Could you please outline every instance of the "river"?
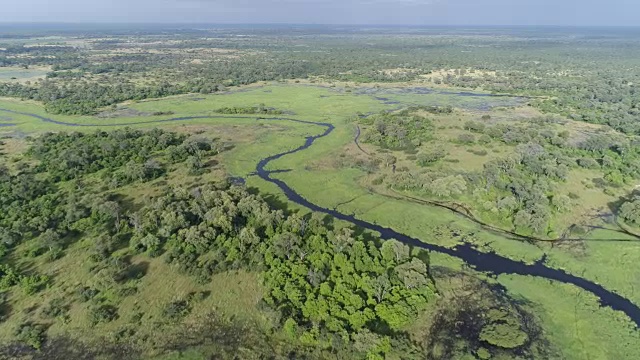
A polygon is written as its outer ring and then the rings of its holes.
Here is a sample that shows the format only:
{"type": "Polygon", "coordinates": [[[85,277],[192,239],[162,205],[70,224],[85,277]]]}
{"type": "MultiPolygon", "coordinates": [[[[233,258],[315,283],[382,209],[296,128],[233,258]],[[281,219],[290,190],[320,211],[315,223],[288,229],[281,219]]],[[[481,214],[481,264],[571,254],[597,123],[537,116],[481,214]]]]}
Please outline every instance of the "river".
{"type": "Polygon", "coordinates": [[[217,119],[224,118],[257,119],[267,121],[283,121],[301,123],[320,127],[326,129],[321,134],[306,137],[304,144],[294,149],[267,157],[259,161],[256,168],[257,175],[262,179],[277,186],[289,200],[310,210],[330,215],[336,218],[350,223],[361,228],[379,233],[382,240],[395,239],[408,245],[448,255],[462,260],[477,270],[495,275],[514,274],[538,277],[573,285],[591,293],[598,297],[602,305],[625,313],[640,328],[640,307],[617,293],[606,289],[602,286],[584,278],[545,265],[543,260],[530,264],[513,260],[494,253],[487,253],[479,251],[470,244],[464,244],[451,248],[427,243],[399,232],[390,228],[375,224],[359,219],[354,216],[341,213],[336,210],[324,208],[305,199],[285,182],[270,175],[279,172],[266,170],[267,165],[273,161],[289,155],[303,151],[311,147],[316,140],[330,135],[335,129],[334,124],[279,117],[233,116],[196,116],[147,121],[113,124],[79,124],[59,121],[35,114],[0,109],[0,111],[32,117],[42,121],[64,126],[103,127],[175,122],[200,119],[217,119]]]}

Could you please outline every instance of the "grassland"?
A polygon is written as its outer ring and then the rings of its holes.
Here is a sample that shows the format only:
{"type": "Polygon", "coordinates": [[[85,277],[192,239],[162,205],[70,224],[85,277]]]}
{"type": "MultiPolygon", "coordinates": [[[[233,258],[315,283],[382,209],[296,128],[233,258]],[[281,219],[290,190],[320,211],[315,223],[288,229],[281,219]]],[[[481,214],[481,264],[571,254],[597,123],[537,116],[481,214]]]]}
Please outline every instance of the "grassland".
{"type": "MultiPolygon", "coordinates": [[[[172,112],[172,115],[101,118],[89,116],[51,116],[36,102],[0,99],[0,109],[49,117],[62,122],[94,126],[71,127],[42,121],[30,116],[0,111],[3,121],[16,125],[0,128],[0,134],[10,137],[1,148],[9,157],[18,156],[26,135],[35,136],[42,132],[67,130],[92,131],[97,128],[130,126],[138,128],[160,127],[215,137],[233,145],[233,149],[218,156],[219,172],[246,179],[247,186],[256,188],[292,209],[300,208],[287,202],[277,188],[252,174],[261,158],[300,146],[304,137],[320,133],[324,129],[306,124],[226,115],[222,118],[161,122],[173,118],[195,116],[217,116],[212,110],[222,107],[267,105],[287,112],[286,117],[331,123],[337,127],[330,136],[320,139],[308,150],[285,157],[272,163],[270,170],[292,170],[272,176],[283,180],[310,201],[326,208],[335,208],[364,220],[383,225],[430,243],[453,247],[463,241],[472,242],[485,251],[532,263],[546,256],[548,264],[594,281],[640,304],[640,270],[635,266],[640,260],[640,242],[606,241],[625,237],[606,229],[590,232],[587,239],[564,246],[519,242],[484,231],[480,226],[447,210],[387,197],[384,189],[371,183],[376,176],[356,165],[355,159],[367,160],[368,156],[360,152],[353,143],[356,128],[347,120],[357,113],[373,113],[413,105],[449,105],[457,108],[453,114],[434,117],[439,137],[424,146],[447,147],[450,166],[455,169],[481,169],[484,162],[513,149],[497,144],[488,155],[482,156],[469,152],[468,147],[452,144],[466,121],[490,113],[493,121],[526,121],[535,114],[528,108],[514,108],[526,100],[477,96],[464,96],[441,92],[415,94],[406,87],[384,89],[332,87],[269,83],[219,95],[187,95],[122,104],[118,106],[140,113],[172,112]]],[[[515,276],[502,276],[491,280],[504,285],[509,293],[522,301],[541,323],[547,340],[565,359],[633,359],[639,356],[640,333],[626,317],[608,308],[599,306],[597,299],[573,287],[534,278],[515,276]]],[[[139,295],[124,304],[121,319],[103,326],[104,333],[116,334],[128,320],[143,308],[151,324],[157,319],[161,304],[193,292],[205,292],[209,294],[190,315],[195,319],[211,308],[223,309],[227,316],[244,316],[259,325],[263,320],[255,308],[262,290],[255,274],[243,272],[217,275],[210,284],[202,285],[173,272],[171,268],[159,261],[145,262],[141,259],[132,259],[154,275],[144,277],[139,286],[139,295]]],[[[61,274],[55,286],[41,294],[44,301],[68,294],[79,284],[98,280],[89,278],[84,265],[71,255],[61,262],[37,265],[41,272],[61,274]]],[[[566,186],[579,193],[584,201],[565,219],[557,220],[560,225],[574,223],[576,218],[585,219],[591,209],[606,207],[614,196],[596,196],[595,190],[580,186],[580,179],[594,175],[586,172],[572,174],[566,186]]],[[[85,307],[70,310],[71,324],[60,323],[51,329],[54,334],[72,333],[81,337],[88,325],[83,322],[85,307]]],[[[432,265],[463,271],[481,277],[485,276],[444,255],[433,254],[432,265]]],[[[27,313],[32,304],[18,298],[13,302],[19,305],[18,312],[27,313]]],[[[406,155],[398,154],[398,166],[412,166],[406,155]]],[[[11,324],[3,324],[0,328],[0,337],[10,336],[11,324]]],[[[170,181],[178,184],[186,178],[177,171],[170,181]]],[[[132,187],[125,191],[138,194],[148,190],[132,187]]],[[[70,253],[82,252],[84,244],[80,243],[70,253]]],[[[376,152],[374,147],[363,145],[368,152],[376,152]]],[[[582,126],[568,122],[562,126],[582,126]]],[[[197,352],[187,356],[198,358],[197,352]]]]}
{"type": "Polygon", "coordinates": [[[0,81],[5,82],[25,82],[29,81],[34,82],[40,79],[44,79],[46,74],[52,69],[46,67],[41,66],[37,67],[32,67],[28,68],[18,67],[0,67],[0,81]]]}

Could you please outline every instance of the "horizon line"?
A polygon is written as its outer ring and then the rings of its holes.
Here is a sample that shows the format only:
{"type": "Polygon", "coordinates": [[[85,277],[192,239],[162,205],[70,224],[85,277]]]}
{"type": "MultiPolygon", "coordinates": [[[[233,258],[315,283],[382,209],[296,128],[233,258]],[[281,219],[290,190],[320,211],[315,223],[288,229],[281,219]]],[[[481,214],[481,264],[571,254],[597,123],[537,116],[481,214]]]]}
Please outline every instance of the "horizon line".
{"type": "Polygon", "coordinates": [[[0,21],[0,26],[13,25],[92,25],[96,26],[103,25],[149,25],[172,26],[196,26],[200,25],[213,26],[355,26],[406,27],[517,27],[572,28],[640,28],[640,25],[624,25],[610,24],[606,25],[600,24],[589,25],[567,24],[461,24],[406,24],[384,23],[302,23],[276,22],[249,22],[245,23],[239,22],[172,22],[160,21],[156,22],[144,21],[134,21],[128,22],[116,21],[112,22],[50,21],[45,22],[17,21],[6,22],[0,21]]]}

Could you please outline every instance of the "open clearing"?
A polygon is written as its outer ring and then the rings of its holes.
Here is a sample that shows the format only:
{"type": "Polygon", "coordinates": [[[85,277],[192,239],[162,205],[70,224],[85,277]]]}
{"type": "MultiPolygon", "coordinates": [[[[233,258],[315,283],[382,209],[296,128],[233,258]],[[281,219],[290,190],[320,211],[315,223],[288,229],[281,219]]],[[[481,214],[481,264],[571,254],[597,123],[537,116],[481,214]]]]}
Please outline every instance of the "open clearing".
{"type": "Polygon", "coordinates": [[[31,67],[26,69],[22,67],[0,67],[0,81],[5,82],[18,82],[23,83],[29,81],[34,82],[40,79],[44,79],[46,75],[52,69],[49,67],[43,67],[31,67]]]}

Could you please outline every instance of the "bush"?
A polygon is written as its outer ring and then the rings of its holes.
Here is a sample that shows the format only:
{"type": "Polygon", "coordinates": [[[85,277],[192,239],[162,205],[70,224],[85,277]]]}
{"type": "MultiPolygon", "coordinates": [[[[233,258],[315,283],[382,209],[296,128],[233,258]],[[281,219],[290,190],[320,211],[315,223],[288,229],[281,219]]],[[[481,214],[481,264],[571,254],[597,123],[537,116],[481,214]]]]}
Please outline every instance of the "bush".
{"type": "Polygon", "coordinates": [[[478,140],[479,143],[485,145],[490,143],[491,141],[491,137],[485,134],[483,134],[478,140]]]}
{"type": "Polygon", "coordinates": [[[199,302],[204,300],[209,297],[211,292],[209,291],[199,291],[197,292],[193,292],[188,295],[188,301],[199,302]]]}
{"type": "Polygon", "coordinates": [[[464,128],[467,130],[474,132],[482,133],[483,132],[485,128],[485,124],[478,122],[473,121],[469,121],[465,124],[464,128]]]}
{"type": "Polygon", "coordinates": [[[466,150],[470,153],[474,154],[478,156],[484,156],[488,155],[488,152],[484,149],[477,150],[471,149],[466,150]]]}
{"type": "Polygon", "coordinates": [[[64,255],[64,251],[60,248],[54,248],[52,249],[46,253],[46,257],[47,261],[51,262],[60,259],[64,255]]]}
{"type": "Polygon", "coordinates": [[[83,302],[86,302],[94,298],[99,292],[98,290],[88,287],[82,287],[77,290],[77,293],[83,302]]]}
{"type": "Polygon", "coordinates": [[[19,341],[36,349],[40,349],[42,345],[46,338],[45,334],[46,330],[45,326],[40,324],[24,323],[15,331],[14,335],[19,341]]]}
{"type": "Polygon", "coordinates": [[[417,157],[417,164],[420,166],[428,166],[433,164],[443,159],[446,155],[445,151],[441,149],[437,149],[439,150],[435,150],[428,152],[420,153],[417,157]]]}
{"type": "Polygon", "coordinates": [[[578,165],[581,167],[588,169],[594,169],[599,168],[599,165],[597,161],[591,158],[581,158],[577,160],[578,165]]]}
{"type": "Polygon", "coordinates": [[[575,200],[580,199],[580,196],[577,194],[572,192],[571,191],[568,195],[570,199],[575,200]]]}
{"type": "Polygon", "coordinates": [[[476,353],[479,359],[486,360],[491,358],[491,354],[487,349],[483,348],[479,348],[476,353]]]}
{"type": "Polygon", "coordinates": [[[57,298],[50,301],[46,306],[42,308],[42,314],[46,317],[51,318],[64,317],[67,313],[69,308],[64,302],[62,298],[57,298]]]}
{"type": "Polygon", "coordinates": [[[465,133],[466,134],[460,134],[457,139],[459,143],[466,144],[471,144],[475,143],[475,137],[473,134],[469,134],[465,133]]]}
{"type": "Polygon", "coordinates": [[[173,301],[167,304],[164,309],[163,315],[169,319],[174,320],[178,320],[184,317],[190,313],[191,309],[188,302],[184,300],[176,300],[178,301],[173,301]]]}
{"type": "Polygon", "coordinates": [[[126,286],[128,287],[119,288],[117,291],[118,296],[123,297],[127,297],[135,295],[138,291],[138,288],[135,286],[126,286]]]}
{"type": "Polygon", "coordinates": [[[31,295],[37,292],[49,281],[49,277],[44,275],[33,275],[29,276],[23,276],[20,280],[20,286],[27,295],[31,295]]]}
{"type": "Polygon", "coordinates": [[[571,234],[580,235],[585,235],[588,231],[588,229],[581,225],[575,225],[570,228],[571,234]]]}
{"type": "Polygon", "coordinates": [[[115,306],[111,305],[98,305],[90,308],[89,313],[89,320],[92,325],[96,325],[100,323],[107,323],[117,319],[118,317],[118,310],[115,306]]]}
{"type": "Polygon", "coordinates": [[[20,275],[12,268],[7,265],[0,264],[0,291],[6,290],[18,283],[20,279],[20,275]]]}
{"type": "Polygon", "coordinates": [[[152,115],[155,116],[172,115],[176,114],[175,113],[174,111],[156,111],[158,112],[153,112],[152,115]]]}
{"type": "Polygon", "coordinates": [[[496,309],[492,309],[488,312],[487,316],[489,323],[484,326],[480,333],[480,340],[484,341],[492,345],[507,349],[513,349],[524,345],[528,339],[528,335],[520,329],[520,324],[518,320],[506,312],[496,309]]]}
{"type": "Polygon", "coordinates": [[[640,197],[636,196],[636,197],[629,201],[624,202],[620,207],[618,211],[618,215],[627,223],[632,224],[637,226],[640,225],[640,197]]]}

